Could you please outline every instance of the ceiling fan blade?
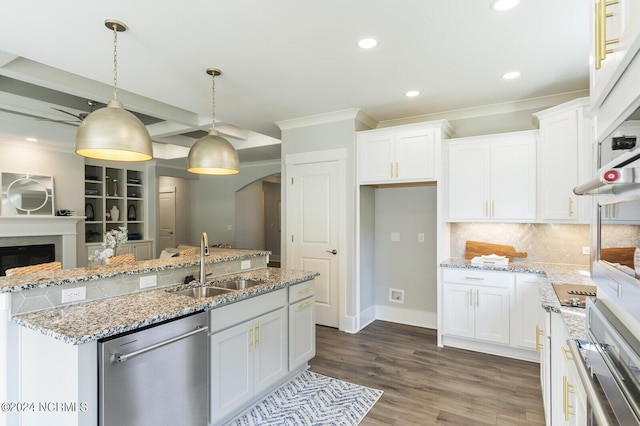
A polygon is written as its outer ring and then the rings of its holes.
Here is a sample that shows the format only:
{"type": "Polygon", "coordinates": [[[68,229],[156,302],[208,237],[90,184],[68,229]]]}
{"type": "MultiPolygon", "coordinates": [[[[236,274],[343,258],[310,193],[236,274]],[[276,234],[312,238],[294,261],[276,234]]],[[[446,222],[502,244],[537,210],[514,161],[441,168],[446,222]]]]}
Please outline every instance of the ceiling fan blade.
{"type": "Polygon", "coordinates": [[[80,121],[74,120],[57,120],[45,118],[37,118],[36,121],[44,121],[57,123],[70,124],[76,126],[80,125],[80,121]]]}
{"type": "Polygon", "coordinates": [[[80,116],[64,110],[58,108],[52,107],[51,108],[58,111],[72,116],[82,121],[83,117],[80,116]]]}

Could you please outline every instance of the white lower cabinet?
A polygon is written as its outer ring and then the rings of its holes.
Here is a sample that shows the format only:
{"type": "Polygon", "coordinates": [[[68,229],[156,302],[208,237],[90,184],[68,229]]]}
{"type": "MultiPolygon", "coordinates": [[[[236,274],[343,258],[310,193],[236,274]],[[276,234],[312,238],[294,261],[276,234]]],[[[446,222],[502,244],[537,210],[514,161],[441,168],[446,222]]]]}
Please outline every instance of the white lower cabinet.
{"type": "Polygon", "coordinates": [[[210,311],[210,410],[210,423],[214,425],[221,423],[243,408],[257,396],[283,379],[288,374],[287,327],[286,289],[282,289],[210,311]]]}
{"type": "MultiPolygon", "coordinates": [[[[123,244],[118,250],[117,254],[119,255],[131,253],[134,253],[136,261],[152,259],[152,250],[153,240],[130,240],[123,244]]],[[[97,250],[99,251],[103,249],[101,243],[90,243],[86,244],[87,254],[87,259],[94,254],[97,250]]]]}
{"type": "Polygon", "coordinates": [[[473,270],[444,270],[444,333],[450,335],[476,339],[496,343],[509,344],[510,302],[510,286],[513,278],[511,274],[478,272],[473,270]]]}
{"type": "Polygon", "coordinates": [[[539,286],[542,281],[546,279],[544,276],[533,274],[515,274],[515,284],[513,288],[512,301],[513,313],[512,318],[511,337],[510,341],[512,345],[534,350],[538,348],[539,339],[537,333],[539,329],[539,319],[540,299],[539,286]]]}
{"type": "Polygon", "coordinates": [[[551,313],[551,366],[550,385],[551,401],[550,406],[551,410],[551,425],[556,426],[560,425],[581,426],[586,424],[586,394],[579,378],[567,341],[569,336],[560,313],[551,313]]]}
{"type": "Polygon", "coordinates": [[[539,358],[536,353],[540,303],[538,285],[544,277],[536,274],[489,271],[475,269],[443,268],[442,292],[443,296],[443,344],[521,359],[535,361],[539,358]]]}
{"type": "Polygon", "coordinates": [[[315,302],[314,295],[314,280],[310,280],[289,287],[289,371],[293,371],[306,365],[308,361],[314,357],[316,348],[315,341],[315,323],[314,306],[315,302]]]}
{"type": "Polygon", "coordinates": [[[551,418],[551,339],[550,335],[551,325],[551,314],[543,308],[541,304],[538,304],[539,313],[538,318],[538,323],[536,329],[536,344],[540,362],[540,378],[545,416],[545,425],[552,425],[551,418]]]}

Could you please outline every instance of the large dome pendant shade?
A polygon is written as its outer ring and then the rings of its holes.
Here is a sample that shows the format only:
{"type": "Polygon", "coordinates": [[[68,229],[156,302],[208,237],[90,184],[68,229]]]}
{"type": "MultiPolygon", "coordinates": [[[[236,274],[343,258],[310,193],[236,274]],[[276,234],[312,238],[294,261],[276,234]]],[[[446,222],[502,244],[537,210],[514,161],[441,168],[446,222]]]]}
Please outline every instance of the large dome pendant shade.
{"type": "Polygon", "coordinates": [[[134,115],[123,108],[123,104],[117,100],[117,33],[127,31],[126,25],[120,21],[109,19],[104,22],[107,28],[113,32],[114,42],[113,60],[114,64],[114,82],[113,87],[114,99],[108,102],[106,107],[90,113],[81,123],[76,134],[75,151],[78,155],[94,159],[131,162],[136,161],[146,161],[153,158],[153,147],[151,138],[144,124],[134,115]]]}
{"type": "Polygon", "coordinates": [[[207,68],[206,73],[212,77],[212,126],[208,134],[195,142],[190,149],[187,160],[187,171],[192,173],[210,175],[229,175],[238,174],[240,170],[238,154],[232,144],[225,139],[221,137],[215,129],[215,77],[221,75],[221,71],[216,68],[207,68]]]}
{"type": "Polygon", "coordinates": [[[105,160],[130,162],[139,161],[147,161],[153,159],[153,151],[151,138],[144,124],[134,115],[124,109],[122,103],[116,100],[111,100],[106,107],[95,111],[88,115],[81,123],[76,134],[75,151],[78,155],[90,158],[105,160]]]}
{"type": "Polygon", "coordinates": [[[232,145],[226,139],[222,138],[213,127],[209,132],[207,136],[201,138],[194,143],[189,152],[187,162],[187,171],[198,174],[221,175],[230,175],[239,173],[239,161],[237,153],[232,145]]]}

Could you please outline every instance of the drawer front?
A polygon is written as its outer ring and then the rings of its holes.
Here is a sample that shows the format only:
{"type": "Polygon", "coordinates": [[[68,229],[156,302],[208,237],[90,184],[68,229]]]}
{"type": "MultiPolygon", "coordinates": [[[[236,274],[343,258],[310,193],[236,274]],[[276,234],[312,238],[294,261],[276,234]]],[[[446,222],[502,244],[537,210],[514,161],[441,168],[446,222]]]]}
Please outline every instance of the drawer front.
{"type": "Polygon", "coordinates": [[[234,303],[209,310],[209,332],[214,333],[232,326],[252,319],[287,305],[286,297],[287,295],[285,287],[278,290],[234,303]]]}
{"type": "Polygon", "coordinates": [[[505,272],[493,272],[481,271],[473,269],[457,269],[443,268],[443,282],[462,284],[480,285],[505,286],[510,286],[514,281],[514,273],[505,272]]]}
{"type": "Polygon", "coordinates": [[[309,280],[290,286],[288,295],[289,299],[289,304],[295,303],[299,301],[309,297],[314,296],[315,291],[314,280],[309,280]]]}

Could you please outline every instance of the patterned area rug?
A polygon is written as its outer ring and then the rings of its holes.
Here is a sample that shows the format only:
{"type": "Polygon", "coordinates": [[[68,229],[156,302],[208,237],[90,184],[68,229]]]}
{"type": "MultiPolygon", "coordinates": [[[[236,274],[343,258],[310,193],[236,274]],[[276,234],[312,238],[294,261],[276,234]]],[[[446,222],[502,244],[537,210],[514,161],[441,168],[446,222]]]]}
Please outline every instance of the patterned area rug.
{"type": "Polygon", "coordinates": [[[281,387],[275,390],[262,401],[228,425],[247,426],[252,425],[269,426],[282,425],[291,426],[330,425],[353,426],[359,423],[382,395],[382,391],[342,381],[305,370],[281,387]]]}

